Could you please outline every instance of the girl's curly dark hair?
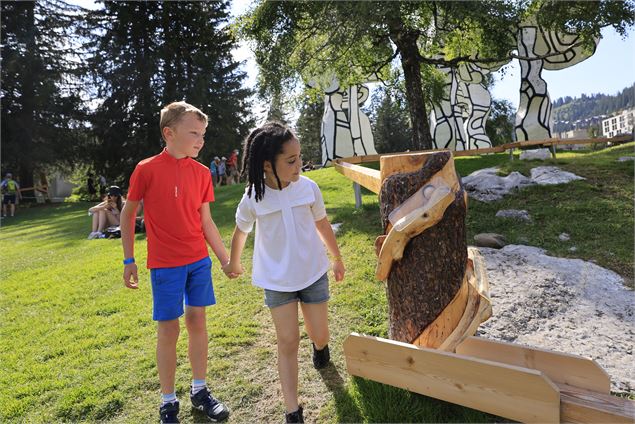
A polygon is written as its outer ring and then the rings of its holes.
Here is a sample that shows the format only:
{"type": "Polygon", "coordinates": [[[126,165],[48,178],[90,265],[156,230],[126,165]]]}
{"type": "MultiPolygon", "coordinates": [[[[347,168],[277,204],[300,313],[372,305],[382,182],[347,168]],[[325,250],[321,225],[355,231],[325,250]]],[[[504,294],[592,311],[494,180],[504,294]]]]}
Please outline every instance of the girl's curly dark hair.
{"type": "Polygon", "coordinates": [[[247,182],[248,190],[247,194],[251,197],[253,188],[255,191],[255,201],[261,201],[264,195],[265,189],[264,161],[269,161],[272,166],[273,173],[275,177],[279,188],[283,189],[275,167],[275,160],[277,155],[281,154],[284,143],[296,138],[293,132],[283,124],[279,122],[268,122],[260,127],[253,130],[246,139],[243,148],[244,154],[241,173],[244,175],[247,171],[247,182]]]}

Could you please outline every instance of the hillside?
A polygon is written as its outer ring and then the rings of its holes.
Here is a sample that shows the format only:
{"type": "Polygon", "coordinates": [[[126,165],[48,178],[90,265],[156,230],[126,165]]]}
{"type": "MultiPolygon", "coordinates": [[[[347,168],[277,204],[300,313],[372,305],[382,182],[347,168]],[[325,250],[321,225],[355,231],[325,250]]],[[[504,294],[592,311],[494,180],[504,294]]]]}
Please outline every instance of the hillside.
{"type": "Polygon", "coordinates": [[[552,103],[553,107],[552,114],[554,121],[554,132],[560,132],[575,129],[581,129],[591,127],[599,127],[601,120],[614,113],[624,109],[635,107],[635,83],[615,95],[597,94],[588,95],[584,94],[579,98],[572,98],[568,96],[564,98],[559,98],[552,103]]]}

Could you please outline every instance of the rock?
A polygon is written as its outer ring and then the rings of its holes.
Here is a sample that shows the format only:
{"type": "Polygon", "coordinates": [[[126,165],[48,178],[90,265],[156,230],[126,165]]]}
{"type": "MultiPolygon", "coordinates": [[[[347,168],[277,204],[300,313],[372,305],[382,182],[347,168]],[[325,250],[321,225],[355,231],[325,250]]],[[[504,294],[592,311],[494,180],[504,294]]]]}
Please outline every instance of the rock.
{"type": "Polygon", "coordinates": [[[506,245],[506,241],[503,235],[492,233],[482,233],[475,236],[474,238],[476,246],[484,247],[488,247],[498,249],[502,248],[506,245]]]}
{"type": "Polygon", "coordinates": [[[532,184],[530,179],[517,172],[513,172],[504,178],[496,174],[500,168],[494,167],[492,168],[487,168],[476,171],[462,179],[463,184],[469,196],[478,200],[486,202],[500,199],[511,191],[532,184]]]}
{"type": "Polygon", "coordinates": [[[520,156],[520,160],[543,160],[551,158],[551,151],[547,148],[538,148],[540,149],[522,150],[520,156]]]}
{"type": "Polygon", "coordinates": [[[635,160],[635,157],[633,156],[622,156],[624,157],[619,157],[617,160],[618,162],[633,161],[635,160]]]}
{"type": "Polygon", "coordinates": [[[573,246],[568,249],[571,252],[575,252],[577,251],[577,247],[575,246],[573,246]]]}
{"type": "Polygon", "coordinates": [[[510,210],[500,210],[496,213],[496,217],[517,219],[527,221],[531,221],[531,218],[527,210],[516,210],[512,209],[510,210]]]}
{"type": "Polygon", "coordinates": [[[584,180],[585,178],[576,175],[567,171],[563,171],[557,167],[551,166],[542,166],[531,169],[531,181],[540,185],[553,185],[567,183],[574,180],[584,180]]]}
{"type": "Polygon", "coordinates": [[[534,167],[531,171],[531,178],[528,178],[518,172],[513,172],[505,177],[497,175],[499,168],[495,167],[478,170],[467,176],[462,179],[464,187],[470,197],[484,202],[488,202],[498,200],[511,191],[535,184],[546,185],[562,184],[570,181],[584,179],[584,178],[569,172],[563,171],[557,167],[551,166],[534,167]]]}
{"type": "Polygon", "coordinates": [[[614,272],[580,259],[559,258],[546,255],[544,250],[535,247],[516,245],[508,245],[501,249],[478,248],[485,259],[493,310],[493,316],[479,327],[479,336],[588,357],[599,363],[611,376],[611,390],[621,392],[632,392],[635,388],[635,375],[633,371],[633,338],[635,334],[635,291],[626,288],[621,277],[614,272]]]}
{"type": "Polygon", "coordinates": [[[561,233],[558,238],[559,238],[560,241],[569,241],[570,239],[570,235],[566,233],[561,233]]]}

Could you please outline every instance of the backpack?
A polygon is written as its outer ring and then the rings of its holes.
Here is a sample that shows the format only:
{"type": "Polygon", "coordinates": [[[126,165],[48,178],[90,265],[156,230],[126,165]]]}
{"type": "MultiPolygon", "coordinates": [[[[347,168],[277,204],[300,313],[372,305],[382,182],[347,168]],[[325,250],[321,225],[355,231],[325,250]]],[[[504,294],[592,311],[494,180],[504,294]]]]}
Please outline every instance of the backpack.
{"type": "Polygon", "coordinates": [[[16,192],[17,192],[17,182],[11,179],[7,181],[6,186],[6,190],[7,192],[12,194],[16,192]]]}

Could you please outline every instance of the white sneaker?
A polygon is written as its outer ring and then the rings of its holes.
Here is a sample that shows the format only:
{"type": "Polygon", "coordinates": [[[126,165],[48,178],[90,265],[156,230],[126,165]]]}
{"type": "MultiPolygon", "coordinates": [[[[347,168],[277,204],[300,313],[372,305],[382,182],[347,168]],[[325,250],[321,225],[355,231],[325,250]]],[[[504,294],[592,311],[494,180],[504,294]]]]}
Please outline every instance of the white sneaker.
{"type": "Polygon", "coordinates": [[[88,236],[88,238],[89,240],[99,238],[99,236],[102,234],[99,232],[91,232],[88,236]]]}

